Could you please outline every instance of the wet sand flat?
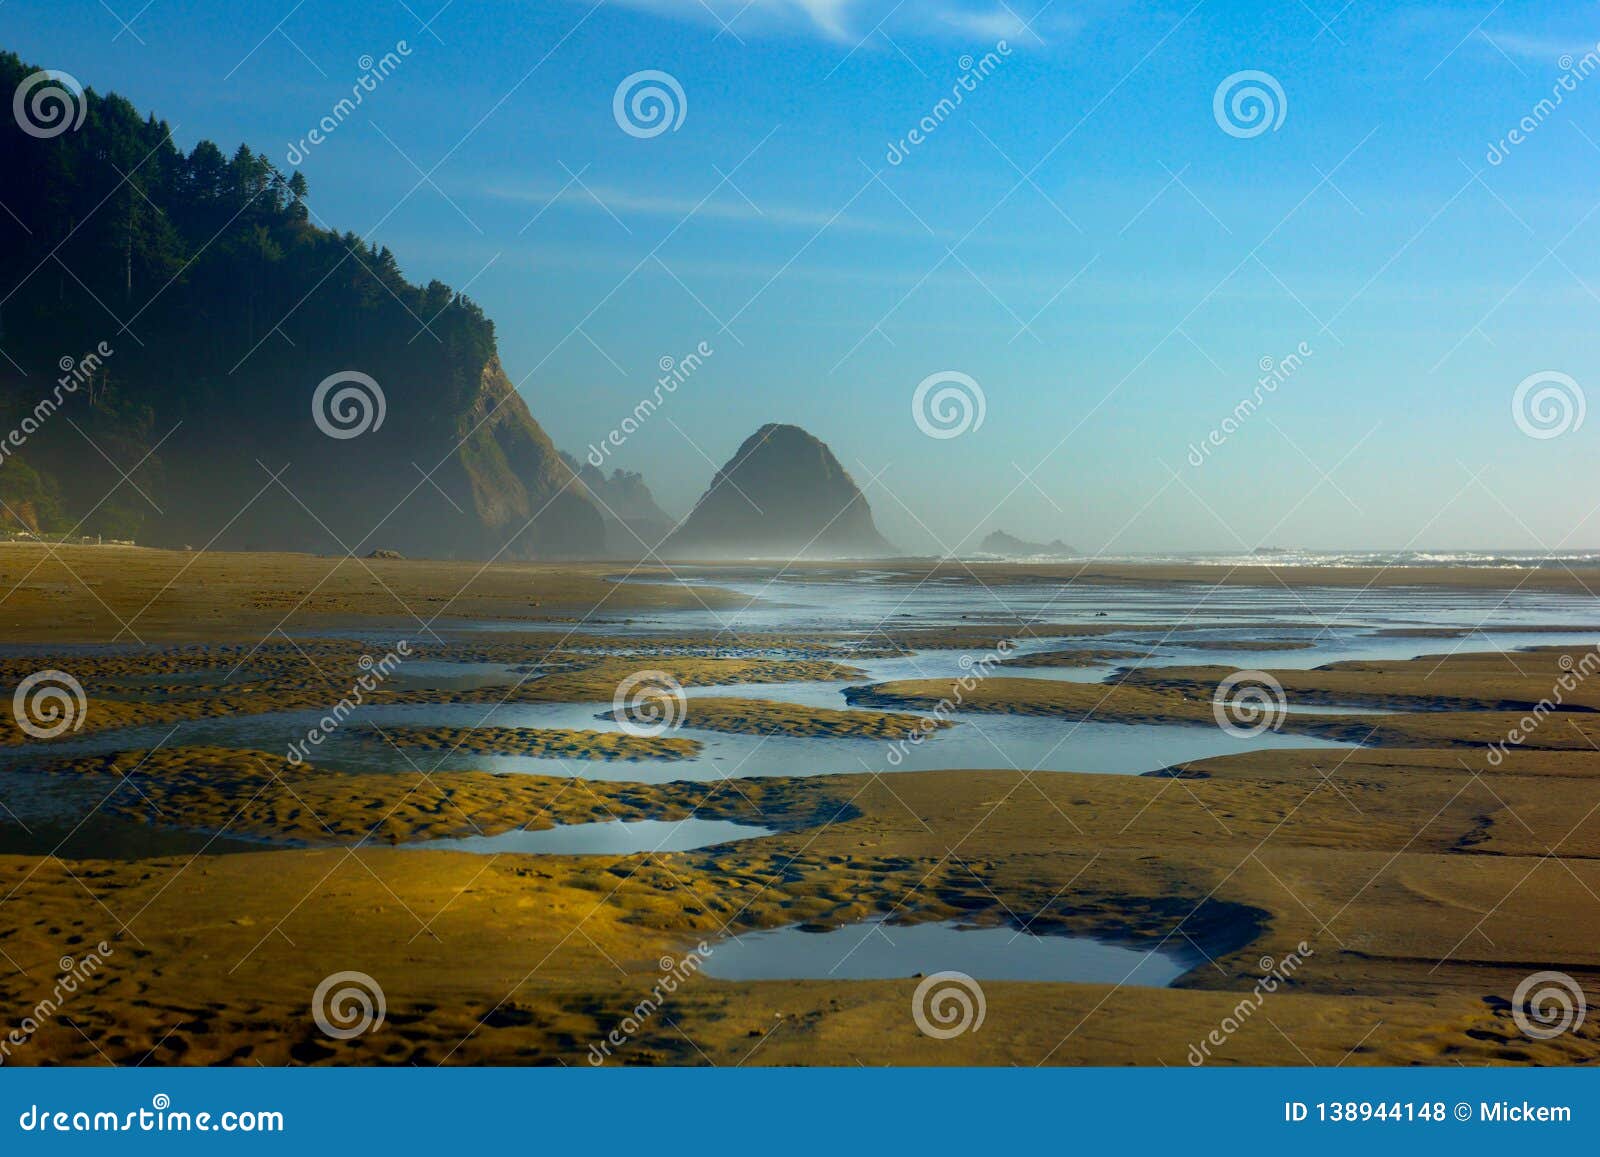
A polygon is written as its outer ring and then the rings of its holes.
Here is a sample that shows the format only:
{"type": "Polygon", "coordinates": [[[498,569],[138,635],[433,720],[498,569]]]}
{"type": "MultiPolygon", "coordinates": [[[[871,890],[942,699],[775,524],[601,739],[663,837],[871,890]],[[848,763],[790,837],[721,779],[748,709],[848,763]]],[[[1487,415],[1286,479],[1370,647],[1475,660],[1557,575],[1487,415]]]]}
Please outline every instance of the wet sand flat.
{"type": "MultiPolygon", "coordinates": [[[[1030,921],[1035,933],[1069,930],[1155,947],[1177,926],[1216,956],[1169,993],[1127,992],[1108,985],[985,986],[997,1031],[946,1043],[920,1036],[904,1019],[913,982],[696,983],[673,1007],[673,1020],[713,1059],[749,1051],[751,1029],[783,1031],[755,1062],[853,1063],[853,1057],[916,1063],[1183,1063],[1183,1041],[1197,1039],[1251,986],[1263,955],[1278,958],[1308,940],[1315,950],[1271,1016],[1311,1058],[1379,1063],[1593,1059],[1600,1045],[1590,1031],[1543,1043],[1518,1038],[1501,997],[1525,974],[1530,954],[1592,979],[1600,963],[1585,917],[1599,880],[1600,825],[1541,813],[1531,834],[1493,854],[1467,851],[1484,809],[1499,808],[1488,789],[1463,794],[1416,840],[1412,833],[1460,784],[1432,783],[1384,823],[1364,819],[1387,801],[1396,787],[1241,781],[957,772],[915,774],[855,791],[856,819],[703,852],[612,859],[331,851],[286,851],[206,859],[70,866],[54,862],[0,861],[0,882],[34,918],[8,938],[7,949],[27,971],[47,970],[57,946],[49,928],[92,937],[118,912],[118,970],[76,1004],[80,1023],[121,1042],[114,1060],[213,1061],[576,1062],[578,1048],[668,955],[732,929],[852,923],[883,914],[906,920],[1030,921]],[[326,1042],[303,1018],[307,991],[339,961],[381,979],[394,1015],[389,1030],[345,1043],[326,1042]],[[1561,840],[1571,859],[1556,865],[1538,844],[1561,840]],[[981,834],[950,850],[987,813],[981,834]]],[[[1278,1033],[1262,1024],[1230,1041],[1227,1063],[1302,1063],[1278,1033]]],[[[684,1040],[661,1025],[632,1059],[702,1063],[684,1040]]],[[[68,1030],[51,1037],[54,1058],[95,1064],[90,1046],[68,1030]]],[[[806,791],[856,787],[807,781],[806,791]]]]}
{"type": "MultiPolygon", "coordinates": [[[[871,680],[865,666],[937,643],[980,647],[1025,634],[982,624],[832,635],[671,630],[672,615],[705,611],[681,586],[615,584],[600,566],[487,567],[389,560],[375,576],[348,560],[78,549],[60,558],[22,546],[0,560],[12,584],[37,563],[41,585],[18,590],[0,661],[9,686],[48,664],[85,679],[84,729],[42,742],[5,717],[11,751],[0,765],[8,808],[44,802],[115,824],[207,840],[195,854],[106,859],[0,854],[0,997],[24,1009],[48,992],[60,959],[106,942],[108,965],[7,1064],[203,1063],[588,1064],[589,1048],[639,1005],[662,965],[746,932],[921,924],[1083,937],[1151,954],[1180,943],[1201,962],[1171,987],[980,978],[988,1012],[983,1030],[942,1041],[920,1031],[909,1012],[920,978],[733,980],[698,974],[633,1031],[608,1064],[1190,1064],[1189,1046],[1232,1018],[1279,961],[1303,955],[1291,981],[1207,1055],[1207,1064],[1590,1063],[1600,1058],[1600,1024],[1538,1040],[1519,1030],[1511,995],[1532,972],[1555,969],[1600,994],[1600,952],[1591,933],[1600,903],[1600,692],[1582,680],[1494,761],[1491,747],[1583,662],[1576,643],[1499,655],[1455,652],[1300,669],[1267,671],[1304,711],[1281,720],[1286,734],[1366,733],[1362,748],[1264,750],[1182,762],[1141,777],[1003,766],[900,772],[890,777],[890,739],[926,725],[960,677],[871,680]],[[860,774],[759,776],[760,743],[715,781],[633,782],[439,768],[432,749],[511,742],[486,727],[402,733],[381,767],[356,773],[270,752],[172,741],[75,756],[59,744],[131,725],[330,704],[382,640],[412,632],[427,661],[494,663],[521,670],[478,688],[386,687],[392,702],[492,704],[513,695],[607,711],[619,681],[645,667],[693,689],[740,684],[737,695],[689,694],[667,742],[546,736],[560,754],[598,743],[632,755],[664,754],[704,729],[852,744],[860,774]],[[696,851],[582,856],[427,850],[424,843],[578,823],[692,818],[734,821],[759,834],[696,851]],[[381,982],[389,1012],[382,1027],[349,1040],[330,1039],[308,1013],[319,981],[352,969],[381,982]],[[434,607],[531,628],[429,637],[414,612],[434,607]],[[781,687],[815,682],[839,689],[839,709],[778,700],[781,687]],[[1372,714],[1316,716],[1318,702],[1370,705],[1372,714]],[[669,627],[652,635],[623,620],[637,612],[669,627]],[[132,641],[117,616],[148,629],[148,647],[132,641]]],[[[1230,667],[1139,664],[1106,682],[1072,683],[981,671],[950,734],[992,715],[1027,714],[1071,730],[1074,719],[1215,728],[1212,694],[1230,667]]],[[[1164,588],[1196,577],[1101,567],[1093,581],[1164,588]]],[[[1032,640],[1138,629],[1140,625],[1037,623],[1032,640]]],[[[996,568],[997,582],[1066,578],[1063,568],[996,568]]],[[[1436,581],[1469,588],[1507,578],[1452,571],[1436,581]]],[[[740,599],[707,586],[709,603],[740,599]]]]}
{"type": "Polygon", "coordinates": [[[145,639],[257,639],[278,627],[383,623],[401,630],[457,619],[512,619],[544,624],[574,621],[600,604],[622,611],[707,604],[733,606],[741,601],[711,587],[689,591],[641,584],[624,589],[606,579],[620,570],[615,564],[496,563],[371,559],[290,554],[239,554],[167,551],[134,547],[47,546],[27,543],[0,544],[0,583],[13,592],[0,607],[0,628],[10,642],[86,641],[132,643],[145,639]]]}

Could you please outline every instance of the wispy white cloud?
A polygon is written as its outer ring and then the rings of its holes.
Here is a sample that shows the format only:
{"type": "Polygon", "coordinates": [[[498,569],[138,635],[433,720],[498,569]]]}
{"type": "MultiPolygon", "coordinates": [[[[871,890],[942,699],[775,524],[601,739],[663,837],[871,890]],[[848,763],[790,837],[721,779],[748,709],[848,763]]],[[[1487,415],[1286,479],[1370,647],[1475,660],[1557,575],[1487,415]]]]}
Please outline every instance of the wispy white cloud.
{"type": "Polygon", "coordinates": [[[1015,45],[1046,42],[1050,33],[1063,33],[1076,30],[1081,22],[1071,16],[1045,11],[1030,15],[1010,3],[976,7],[952,7],[941,11],[937,18],[956,34],[985,41],[1007,40],[1015,45]]]}
{"type": "Polygon", "coordinates": [[[862,0],[614,0],[618,5],[694,22],[728,26],[737,32],[765,29],[785,29],[813,31],[834,39],[847,39],[850,35],[847,23],[851,10],[861,7],[862,0]]]}
{"type": "Polygon", "coordinates": [[[562,209],[608,213],[624,218],[632,216],[660,217],[678,220],[688,217],[727,222],[744,222],[784,228],[819,230],[823,228],[927,236],[927,231],[913,222],[903,223],[765,201],[747,200],[735,193],[717,194],[706,200],[641,193],[613,187],[574,184],[564,189],[510,185],[490,185],[481,191],[494,198],[562,209]]]}
{"type": "Polygon", "coordinates": [[[788,31],[816,35],[843,42],[855,42],[871,34],[880,24],[898,34],[952,37],[976,37],[989,40],[1036,36],[1046,22],[1058,30],[1070,22],[1059,17],[1029,25],[1034,13],[1042,9],[1037,0],[946,0],[909,0],[898,4],[891,0],[615,0],[620,5],[678,19],[729,27],[735,32],[788,31]]]}
{"type": "Polygon", "coordinates": [[[1015,39],[1028,31],[1028,24],[1016,12],[997,7],[987,11],[974,11],[955,9],[944,12],[939,19],[953,30],[990,40],[1005,39],[1015,39]]]}
{"type": "Polygon", "coordinates": [[[1581,56],[1596,49],[1596,42],[1600,35],[1572,36],[1535,35],[1513,32],[1487,31],[1484,37],[1508,55],[1555,65],[1564,56],[1581,56]]]}

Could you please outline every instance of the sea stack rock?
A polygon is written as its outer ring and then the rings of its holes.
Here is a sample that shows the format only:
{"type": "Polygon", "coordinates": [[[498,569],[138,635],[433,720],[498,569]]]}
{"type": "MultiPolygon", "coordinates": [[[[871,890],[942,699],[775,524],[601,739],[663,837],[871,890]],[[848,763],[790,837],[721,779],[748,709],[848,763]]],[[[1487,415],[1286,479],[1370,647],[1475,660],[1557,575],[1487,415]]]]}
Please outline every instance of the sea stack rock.
{"type": "Polygon", "coordinates": [[[1038,557],[1070,557],[1079,553],[1076,549],[1058,538],[1048,542],[1035,542],[1012,535],[1003,530],[996,530],[985,537],[979,545],[978,553],[1009,558],[1038,557]]]}
{"type": "Polygon", "coordinates": [[[748,438],[717,473],[689,516],[669,539],[662,553],[678,559],[775,558],[864,558],[892,556],[896,551],[878,532],[865,497],[825,443],[798,426],[770,423],[748,438]]]}

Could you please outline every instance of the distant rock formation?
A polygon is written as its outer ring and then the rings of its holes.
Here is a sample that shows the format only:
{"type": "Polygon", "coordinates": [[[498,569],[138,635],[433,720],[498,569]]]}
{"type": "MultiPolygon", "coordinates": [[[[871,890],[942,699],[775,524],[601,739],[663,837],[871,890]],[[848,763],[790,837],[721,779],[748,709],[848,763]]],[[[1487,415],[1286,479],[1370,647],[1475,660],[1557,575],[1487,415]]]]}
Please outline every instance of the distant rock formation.
{"type": "Polygon", "coordinates": [[[658,547],[674,527],[676,520],[659,507],[641,474],[616,469],[608,476],[589,461],[582,461],[563,451],[560,456],[578,478],[600,511],[604,524],[606,554],[637,558],[658,547]]]}
{"type": "Polygon", "coordinates": [[[748,438],[716,475],[690,515],[667,542],[662,554],[681,559],[738,558],[863,558],[893,556],[896,552],[877,530],[866,498],[826,445],[798,426],[770,423],[748,438]]]}
{"type": "Polygon", "coordinates": [[[1016,537],[1004,531],[997,530],[986,536],[978,546],[979,553],[1013,557],[1049,556],[1054,557],[1072,556],[1079,553],[1075,548],[1059,539],[1046,543],[1034,542],[1016,537]]]}

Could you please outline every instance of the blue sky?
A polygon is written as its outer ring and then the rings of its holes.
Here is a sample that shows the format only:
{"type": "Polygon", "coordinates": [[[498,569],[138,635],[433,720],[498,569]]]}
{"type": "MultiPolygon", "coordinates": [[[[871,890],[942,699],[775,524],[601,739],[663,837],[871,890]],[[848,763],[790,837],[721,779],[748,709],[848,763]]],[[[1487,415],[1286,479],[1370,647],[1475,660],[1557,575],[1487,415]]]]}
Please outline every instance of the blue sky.
{"type": "Polygon", "coordinates": [[[581,455],[652,391],[659,361],[708,343],[716,352],[611,459],[646,476],[667,508],[681,515],[741,440],[765,421],[794,421],[825,439],[867,490],[882,528],[905,549],[953,548],[997,527],[1104,551],[1310,547],[1600,547],[1594,480],[1600,415],[1557,437],[1529,438],[1512,418],[1517,384],[1548,370],[1600,391],[1600,75],[1578,75],[1600,35],[1596,4],[1177,4],[825,0],[543,2],[264,0],[9,0],[0,7],[0,44],[168,118],[180,143],[249,141],[279,161],[357,82],[363,59],[409,45],[403,63],[302,163],[319,219],[391,246],[411,278],[463,285],[496,321],[504,364],[558,444],[581,455]],[[965,373],[984,392],[984,423],[954,438],[928,438],[912,418],[911,396],[926,376],[965,373]],[[622,131],[612,101],[623,78],[646,69],[670,73],[685,95],[682,124],[652,137],[622,131]],[[1269,74],[1284,96],[1278,128],[1230,135],[1213,112],[1218,85],[1242,70],[1269,74]],[[1279,362],[1304,344],[1310,356],[1195,467],[1192,452],[1255,388],[1263,358],[1279,362]],[[996,63],[898,164],[885,157],[988,52],[996,63]],[[1536,126],[1492,165],[1486,154],[1527,116],[1536,126]],[[1567,76],[1560,105],[1536,111],[1567,76]]]}

